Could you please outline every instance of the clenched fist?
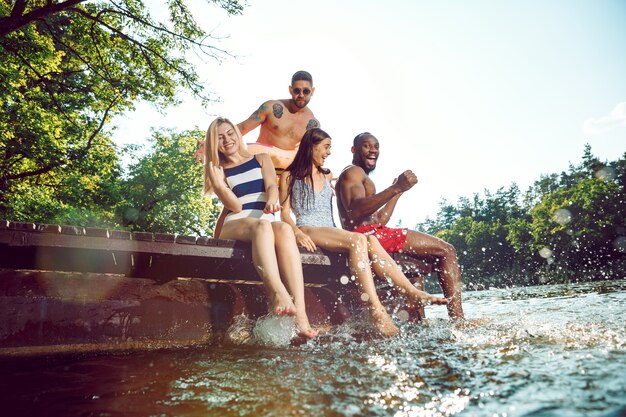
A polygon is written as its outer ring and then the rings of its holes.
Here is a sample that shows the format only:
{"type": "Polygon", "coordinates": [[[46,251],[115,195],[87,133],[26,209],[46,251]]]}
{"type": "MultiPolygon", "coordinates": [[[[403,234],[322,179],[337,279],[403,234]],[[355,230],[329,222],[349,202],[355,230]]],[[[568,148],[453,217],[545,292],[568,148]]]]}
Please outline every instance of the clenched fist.
{"type": "Polygon", "coordinates": [[[414,186],[418,181],[416,176],[411,170],[407,170],[395,179],[394,184],[403,192],[408,190],[414,186]]]}

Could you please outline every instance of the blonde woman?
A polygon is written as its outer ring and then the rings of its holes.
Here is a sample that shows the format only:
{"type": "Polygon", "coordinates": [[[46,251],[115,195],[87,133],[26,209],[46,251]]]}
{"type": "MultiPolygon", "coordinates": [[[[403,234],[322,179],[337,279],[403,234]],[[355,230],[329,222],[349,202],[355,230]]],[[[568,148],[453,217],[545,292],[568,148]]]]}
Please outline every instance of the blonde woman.
{"type": "Polygon", "coordinates": [[[280,315],[294,315],[299,335],[306,338],[314,338],[318,333],[311,328],[305,309],[303,275],[298,247],[291,227],[283,222],[274,221],[274,213],[280,210],[275,171],[271,160],[267,154],[250,155],[246,149],[241,134],[236,125],[227,119],[221,117],[214,120],[207,131],[204,149],[204,193],[215,193],[228,211],[219,238],[251,242],[253,263],[266,288],[271,312],[280,315]],[[287,288],[281,280],[281,275],[285,279],[287,288]]]}

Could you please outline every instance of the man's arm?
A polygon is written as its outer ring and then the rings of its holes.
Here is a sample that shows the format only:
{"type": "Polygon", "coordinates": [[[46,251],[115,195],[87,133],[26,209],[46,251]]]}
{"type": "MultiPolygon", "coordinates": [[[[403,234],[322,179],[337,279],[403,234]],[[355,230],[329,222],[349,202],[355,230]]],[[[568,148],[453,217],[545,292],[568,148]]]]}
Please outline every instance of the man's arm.
{"type": "Polygon", "coordinates": [[[367,197],[364,183],[367,176],[361,167],[354,166],[342,172],[341,181],[338,181],[339,191],[339,197],[344,208],[347,216],[356,225],[360,224],[367,218],[373,215],[380,208],[401,192],[395,186],[395,184],[379,193],[367,197]]]}
{"type": "Polygon", "coordinates": [[[402,192],[393,197],[380,209],[373,215],[377,223],[379,223],[383,225],[387,225],[394,211],[396,204],[398,200],[402,194],[402,192]]]}
{"type": "Polygon", "coordinates": [[[362,168],[354,166],[345,171],[340,182],[340,196],[341,202],[346,211],[347,216],[356,224],[360,224],[366,219],[371,216],[375,222],[385,224],[389,221],[398,199],[403,192],[411,188],[417,181],[415,175],[410,171],[406,171],[399,176],[391,186],[378,193],[368,196],[365,187],[365,180],[367,176],[362,168]]]}
{"type": "Polygon", "coordinates": [[[253,130],[265,122],[271,107],[271,101],[266,101],[268,102],[263,103],[260,107],[251,114],[249,118],[242,122],[237,125],[242,135],[244,135],[253,130]]]}

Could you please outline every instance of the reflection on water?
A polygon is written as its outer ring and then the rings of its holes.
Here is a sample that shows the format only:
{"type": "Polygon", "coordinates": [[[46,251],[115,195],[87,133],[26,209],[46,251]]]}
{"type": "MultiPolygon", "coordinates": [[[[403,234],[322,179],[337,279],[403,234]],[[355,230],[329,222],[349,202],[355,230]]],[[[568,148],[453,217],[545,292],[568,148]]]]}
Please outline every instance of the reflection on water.
{"type": "Polygon", "coordinates": [[[451,416],[527,416],[540,417],[602,416],[626,406],[626,280],[598,283],[490,290],[464,293],[464,307],[469,320],[463,324],[449,324],[443,307],[430,307],[427,311],[429,318],[425,324],[402,323],[402,336],[391,340],[380,340],[362,336],[363,323],[353,323],[339,326],[317,340],[298,347],[272,348],[250,345],[136,353],[125,355],[1,360],[0,396],[6,415],[71,416],[451,416]]]}

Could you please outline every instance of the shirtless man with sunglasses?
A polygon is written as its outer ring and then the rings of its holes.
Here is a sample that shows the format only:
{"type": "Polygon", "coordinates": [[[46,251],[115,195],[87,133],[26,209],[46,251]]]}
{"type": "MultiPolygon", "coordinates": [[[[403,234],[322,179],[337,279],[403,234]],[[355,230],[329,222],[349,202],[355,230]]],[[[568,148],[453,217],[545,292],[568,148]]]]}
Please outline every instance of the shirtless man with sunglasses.
{"type": "MultiPolygon", "coordinates": [[[[237,125],[243,136],[260,125],[260,132],[256,143],[247,143],[247,150],[252,154],[268,153],[271,158],[278,176],[286,169],[293,160],[295,156],[304,133],[311,128],[320,127],[320,123],[307,106],[315,91],[311,74],[306,71],[298,71],[293,75],[289,89],[291,98],[287,99],[271,100],[266,101],[245,120],[237,125]]],[[[219,237],[226,212],[222,211],[217,221],[214,233],[215,238],[219,237]]]]}
{"type": "Polygon", "coordinates": [[[295,156],[301,139],[306,131],[311,128],[320,127],[320,124],[311,111],[307,106],[315,91],[311,74],[305,71],[298,71],[293,75],[289,89],[291,98],[287,99],[271,100],[265,102],[244,121],[237,125],[243,135],[260,126],[260,132],[256,143],[247,143],[248,151],[253,154],[262,153],[268,153],[273,161],[278,176],[290,164],[295,156]]]}

